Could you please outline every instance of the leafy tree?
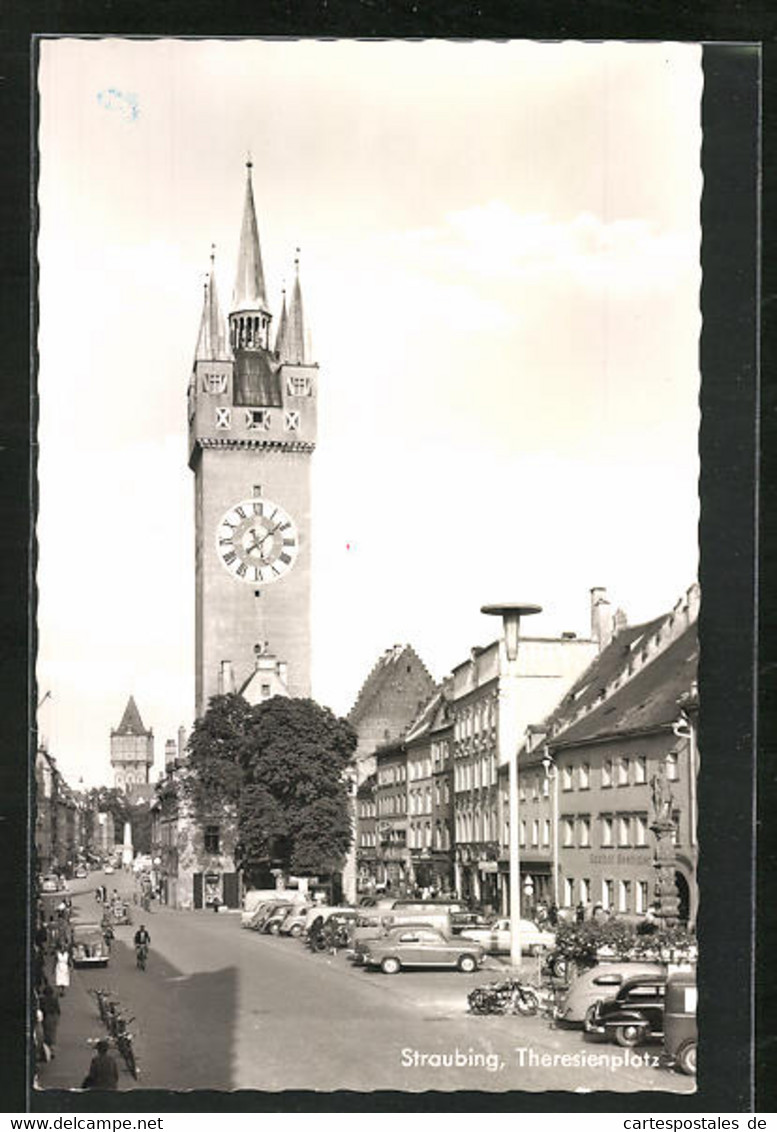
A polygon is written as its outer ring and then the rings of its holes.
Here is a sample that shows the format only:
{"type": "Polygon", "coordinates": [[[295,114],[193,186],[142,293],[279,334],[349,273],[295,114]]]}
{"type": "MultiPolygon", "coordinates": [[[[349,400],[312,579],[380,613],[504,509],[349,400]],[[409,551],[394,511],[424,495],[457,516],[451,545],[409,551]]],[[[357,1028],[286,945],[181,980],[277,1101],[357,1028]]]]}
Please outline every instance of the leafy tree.
{"type": "Polygon", "coordinates": [[[212,697],[205,715],[196,720],[187,745],[189,756],[185,788],[198,816],[202,818],[224,806],[238,804],[243,783],[241,755],[244,744],[249,706],[241,696],[233,694],[212,697]]]}
{"type": "Polygon", "coordinates": [[[131,820],[131,809],[128,799],[123,792],[111,787],[101,786],[88,790],[88,798],[96,807],[99,812],[109,813],[113,816],[115,837],[121,841],[125,822],[131,820]]]}
{"type": "Polygon", "coordinates": [[[346,773],[352,760],[358,737],[349,723],[309,699],[273,698],[251,707],[239,695],[214,696],[204,717],[196,722],[189,744],[187,790],[199,817],[204,818],[217,807],[231,807],[237,816],[237,857],[244,868],[266,862],[302,874],[333,873],[341,868],[352,838],[346,773]]]}

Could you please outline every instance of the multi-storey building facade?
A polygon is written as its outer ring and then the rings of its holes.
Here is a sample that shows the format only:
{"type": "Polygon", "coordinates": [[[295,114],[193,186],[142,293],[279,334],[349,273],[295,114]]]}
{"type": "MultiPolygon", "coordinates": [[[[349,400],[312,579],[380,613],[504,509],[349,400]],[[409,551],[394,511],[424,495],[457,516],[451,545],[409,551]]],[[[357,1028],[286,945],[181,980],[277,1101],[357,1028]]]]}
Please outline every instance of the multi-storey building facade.
{"type": "Polygon", "coordinates": [[[407,747],[403,740],[377,748],[375,753],[376,761],[377,876],[377,883],[393,894],[401,894],[407,891],[412,883],[408,845],[407,747]]]}
{"type": "Polygon", "coordinates": [[[521,638],[516,671],[510,673],[501,640],[471,652],[470,659],[453,670],[452,687],[453,740],[452,745],[456,890],[467,900],[493,909],[506,911],[509,891],[508,861],[499,840],[504,819],[498,785],[500,768],[508,760],[510,747],[532,719],[545,714],[588,665],[599,649],[599,641],[569,634],[558,638],[521,638]]]}
{"type": "MultiPolygon", "coordinates": [[[[654,901],[656,874],[656,821],[662,812],[672,820],[675,876],[681,919],[695,922],[697,902],[696,778],[698,770],[695,717],[696,697],[698,587],[693,586],[671,613],[641,625],[623,628],[544,722],[531,728],[520,756],[519,790],[521,879],[526,913],[540,898],[571,910],[582,904],[589,914],[597,905],[618,914],[643,915],[654,901]]],[[[502,828],[503,855],[507,853],[509,830],[505,822],[502,828]]],[[[507,775],[501,781],[502,803],[506,814],[507,775]]]]}
{"type": "Polygon", "coordinates": [[[407,754],[407,781],[408,845],[410,865],[409,883],[417,889],[437,892],[450,890],[452,882],[452,830],[450,743],[453,725],[446,688],[435,694],[409,730],[406,738],[407,754]]]}
{"type": "Polygon", "coordinates": [[[356,815],[355,832],[357,887],[359,891],[366,892],[374,891],[377,875],[378,850],[377,839],[377,773],[372,773],[356,789],[356,815]]]}

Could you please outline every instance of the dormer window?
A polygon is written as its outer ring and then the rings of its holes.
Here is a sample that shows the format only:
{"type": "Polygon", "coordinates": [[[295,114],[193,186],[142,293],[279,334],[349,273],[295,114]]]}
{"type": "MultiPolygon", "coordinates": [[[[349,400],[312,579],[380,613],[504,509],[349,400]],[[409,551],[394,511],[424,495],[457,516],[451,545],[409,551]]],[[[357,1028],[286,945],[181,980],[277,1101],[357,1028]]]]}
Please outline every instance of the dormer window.
{"type": "Polygon", "coordinates": [[[289,375],[287,379],[287,392],[289,396],[306,397],[310,397],[312,392],[311,379],[309,376],[301,375],[289,375]]]}
{"type": "Polygon", "coordinates": [[[245,416],[246,425],[249,430],[269,430],[271,426],[271,415],[269,410],[263,409],[247,409],[245,416]]]}
{"type": "Polygon", "coordinates": [[[216,410],[216,418],[215,422],[217,430],[218,429],[226,430],[231,428],[231,409],[227,407],[218,407],[216,410]]]}
{"type": "Polygon", "coordinates": [[[286,411],[284,414],[284,427],[285,431],[297,431],[300,423],[300,415],[299,411],[286,411]]]}

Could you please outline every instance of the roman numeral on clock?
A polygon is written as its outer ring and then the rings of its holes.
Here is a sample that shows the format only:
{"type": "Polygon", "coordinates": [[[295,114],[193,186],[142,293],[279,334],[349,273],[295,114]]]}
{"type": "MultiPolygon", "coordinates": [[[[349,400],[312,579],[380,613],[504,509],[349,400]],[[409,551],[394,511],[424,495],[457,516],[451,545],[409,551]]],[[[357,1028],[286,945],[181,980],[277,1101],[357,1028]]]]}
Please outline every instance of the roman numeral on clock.
{"type": "Polygon", "coordinates": [[[223,559],[226,564],[231,566],[231,564],[238,558],[234,550],[230,550],[230,551],[223,555],[223,559]]]}
{"type": "Polygon", "coordinates": [[[247,570],[245,563],[241,562],[237,568],[237,574],[241,577],[245,577],[247,570]]]}

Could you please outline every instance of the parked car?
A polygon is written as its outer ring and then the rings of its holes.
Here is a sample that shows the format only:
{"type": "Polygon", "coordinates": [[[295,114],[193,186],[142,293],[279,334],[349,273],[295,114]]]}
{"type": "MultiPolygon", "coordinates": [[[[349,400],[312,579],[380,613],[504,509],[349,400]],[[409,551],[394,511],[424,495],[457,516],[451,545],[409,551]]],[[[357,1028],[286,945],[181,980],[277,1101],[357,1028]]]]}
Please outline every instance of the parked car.
{"type": "Polygon", "coordinates": [[[105,865],[104,870],[104,875],[113,875],[115,871],[115,867],[109,863],[105,865]]]}
{"type": "Polygon", "coordinates": [[[311,906],[307,904],[300,904],[294,906],[279,925],[279,935],[287,935],[296,938],[300,937],[304,933],[308,915],[311,906]]]}
{"type": "MultiPolygon", "coordinates": [[[[348,958],[357,965],[364,965],[366,952],[373,941],[383,939],[399,929],[404,931],[419,930],[435,926],[423,921],[408,921],[395,926],[389,923],[368,928],[356,926],[351,934],[351,946],[347,954],[348,958]]],[[[449,938],[448,933],[442,932],[439,933],[449,938]]],[[[363,920],[360,916],[357,925],[363,920]]]]}
{"type": "Polygon", "coordinates": [[[697,1008],[697,985],[695,972],[684,971],[671,974],[667,981],[665,999],[664,1028],[664,1051],[667,1064],[678,1067],[684,1074],[696,1075],[696,1065],[698,1036],[696,1012],[697,1008]]]}
{"type": "Polygon", "coordinates": [[[584,1027],[587,1033],[605,1035],[626,1048],[632,1048],[652,1039],[662,1038],[664,1031],[665,996],[667,975],[649,975],[629,979],[624,982],[614,997],[608,1001],[600,1000],[586,1016],[584,1027]]]}
{"type": "Polygon", "coordinates": [[[468,911],[454,911],[450,912],[451,928],[452,934],[459,934],[465,930],[476,929],[484,929],[490,927],[492,920],[479,913],[468,911]]]}
{"type": "Polygon", "coordinates": [[[74,966],[90,965],[107,966],[109,961],[110,953],[104,937],[103,930],[99,923],[76,923],[72,930],[72,953],[74,966]]]}
{"type": "Polygon", "coordinates": [[[74,875],[76,879],[86,879],[88,876],[88,869],[82,865],[77,867],[74,875]]]}
{"type": "Polygon", "coordinates": [[[48,874],[43,877],[40,888],[42,893],[56,893],[64,890],[64,886],[57,874],[48,874]]]}
{"type": "Polygon", "coordinates": [[[294,905],[290,902],[277,904],[270,909],[264,918],[261,929],[264,933],[276,935],[279,934],[280,926],[285,919],[294,909],[294,905]]]}
{"type": "Polygon", "coordinates": [[[601,963],[580,973],[573,980],[566,991],[560,993],[557,1019],[566,1024],[583,1024],[587,1015],[599,1000],[606,1001],[613,999],[625,980],[646,975],[661,975],[667,973],[663,964],[621,961],[601,963]]]}
{"type": "Polygon", "coordinates": [[[307,912],[303,934],[308,934],[320,918],[322,927],[329,917],[339,912],[352,912],[356,910],[348,905],[337,906],[327,905],[312,905],[307,912]]]}
{"type": "MultiPolygon", "coordinates": [[[[473,940],[481,944],[490,953],[509,952],[511,948],[511,921],[507,919],[498,919],[490,927],[484,928],[464,929],[459,938],[473,940]]],[[[539,927],[536,923],[528,920],[519,920],[519,927],[522,953],[537,954],[555,947],[555,934],[539,927]]]]}
{"type": "Polygon", "coordinates": [[[386,935],[369,941],[365,946],[363,960],[366,967],[378,967],[386,974],[395,974],[407,967],[454,967],[465,973],[472,973],[482,964],[485,954],[482,947],[475,943],[462,941],[460,937],[453,939],[430,927],[409,928],[405,926],[391,929],[386,935]]]}
{"type": "Polygon", "coordinates": [[[268,917],[273,911],[277,905],[277,901],[270,900],[264,901],[255,906],[250,913],[244,913],[241,917],[241,926],[247,928],[258,931],[262,931],[264,923],[268,917]]]}

